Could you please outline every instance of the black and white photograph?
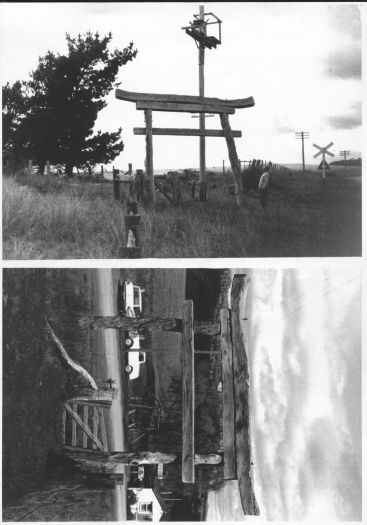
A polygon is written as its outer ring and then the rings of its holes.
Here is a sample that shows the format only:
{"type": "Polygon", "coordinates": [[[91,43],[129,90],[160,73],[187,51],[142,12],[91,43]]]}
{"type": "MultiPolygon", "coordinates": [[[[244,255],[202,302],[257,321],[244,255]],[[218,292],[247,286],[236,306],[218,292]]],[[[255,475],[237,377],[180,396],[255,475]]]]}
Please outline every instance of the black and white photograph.
{"type": "Polygon", "coordinates": [[[362,183],[362,157],[366,150],[366,5],[362,2],[36,2],[0,1],[0,75],[2,99],[1,158],[1,363],[2,521],[42,523],[160,522],[305,522],[318,523],[364,522],[367,487],[364,477],[366,464],[366,340],[365,189],[362,183]]]}
{"type": "Polygon", "coordinates": [[[3,254],[5,259],[72,259],[306,257],[360,256],[362,252],[361,202],[362,136],[361,20],[363,4],[351,2],[175,3],[109,3],[5,2],[1,4],[0,39],[3,127],[3,254]]]}
{"type": "Polygon", "coordinates": [[[3,274],[3,515],[4,521],[242,521],[258,516],[262,520],[360,521],[362,517],[361,360],[361,266],[357,264],[303,269],[123,268],[74,269],[6,268],[3,274]]]}

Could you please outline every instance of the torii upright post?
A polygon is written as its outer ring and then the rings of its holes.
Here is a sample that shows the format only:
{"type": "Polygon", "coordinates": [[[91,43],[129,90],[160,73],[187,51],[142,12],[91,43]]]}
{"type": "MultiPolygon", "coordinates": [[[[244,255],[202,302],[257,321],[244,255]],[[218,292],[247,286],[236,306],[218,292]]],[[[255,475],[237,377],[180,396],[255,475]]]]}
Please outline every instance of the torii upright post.
{"type": "MultiPolygon", "coordinates": [[[[205,139],[204,133],[199,139],[200,143],[200,160],[199,183],[199,199],[202,203],[206,201],[206,162],[205,139]]],[[[199,96],[204,97],[204,72],[205,54],[205,50],[203,42],[199,42],[199,47],[198,51],[199,55],[199,96]]],[[[205,113],[199,113],[199,127],[201,132],[205,133],[205,113]]],[[[199,5],[199,19],[204,22],[204,5],[199,5]]],[[[206,24],[202,23],[202,31],[206,33],[206,24]]]]}

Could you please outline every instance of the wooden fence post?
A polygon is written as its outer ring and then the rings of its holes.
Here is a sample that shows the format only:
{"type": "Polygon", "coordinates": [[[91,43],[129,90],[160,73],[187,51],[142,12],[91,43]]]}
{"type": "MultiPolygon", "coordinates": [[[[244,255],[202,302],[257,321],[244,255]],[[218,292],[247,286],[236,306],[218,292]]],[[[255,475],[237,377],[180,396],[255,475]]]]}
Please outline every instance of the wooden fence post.
{"type": "Polygon", "coordinates": [[[49,177],[51,175],[50,162],[48,159],[46,162],[46,176],[49,177]]]}
{"type": "Polygon", "coordinates": [[[32,175],[32,160],[29,160],[27,170],[27,174],[28,176],[32,175]]]}
{"type": "Polygon", "coordinates": [[[120,185],[119,174],[119,170],[113,168],[113,184],[114,200],[116,201],[120,201],[120,185]]]}
{"type": "Polygon", "coordinates": [[[130,180],[130,198],[127,204],[127,211],[125,217],[126,246],[120,249],[120,256],[124,258],[141,258],[141,250],[139,234],[139,225],[141,217],[138,211],[135,184],[135,180],[130,180]]]}

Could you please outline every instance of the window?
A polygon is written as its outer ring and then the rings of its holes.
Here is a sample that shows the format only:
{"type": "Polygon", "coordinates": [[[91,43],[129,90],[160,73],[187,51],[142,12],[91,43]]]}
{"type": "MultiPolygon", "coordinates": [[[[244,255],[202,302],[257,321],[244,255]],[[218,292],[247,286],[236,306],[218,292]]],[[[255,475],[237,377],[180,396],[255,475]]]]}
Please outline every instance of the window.
{"type": "Polygon", "coordinates": [[[153,506],[152,502],[147,503],[139,502],[139,512],[142,513],[152,513],[153,507],[153,506]]]}

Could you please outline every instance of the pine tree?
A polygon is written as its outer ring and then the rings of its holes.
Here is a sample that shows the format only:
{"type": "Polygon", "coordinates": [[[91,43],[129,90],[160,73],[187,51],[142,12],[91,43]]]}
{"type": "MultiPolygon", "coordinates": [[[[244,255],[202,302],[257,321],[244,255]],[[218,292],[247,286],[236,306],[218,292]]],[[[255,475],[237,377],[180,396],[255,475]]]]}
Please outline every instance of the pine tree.
{"type": "Polygon", "coordinates": [[[26,115],[18,127],[15,121],[6,124],[9,130],[16,128],[12,138],[18,139],[21,135],[26,154],[31,156],[39,165],[42,173],[46,160],[65,165],[66,174],[72,175],[74,166],[81,166],[88,162],[92,164],[111,162],[123,149],[124,145],[121,139],[121,128],[113,132],[93,132],[98,113],[106,106],[105,98],[113,87],[117,87],[116,78],[120,67],[135,58],[137,52],[132,42],[121,51],[117,50],[111,52],[108,48],[112,34],[102,37],[97,33],[88,32],[75,38],[66,33],[67,54],[55,54],[49,51],[39,59],[37,68],[31,73],[31,78],[23,84],[23,105],[26,109],[26,115]]]}

